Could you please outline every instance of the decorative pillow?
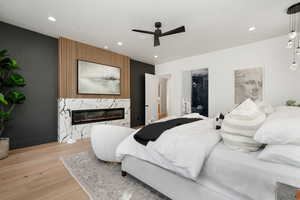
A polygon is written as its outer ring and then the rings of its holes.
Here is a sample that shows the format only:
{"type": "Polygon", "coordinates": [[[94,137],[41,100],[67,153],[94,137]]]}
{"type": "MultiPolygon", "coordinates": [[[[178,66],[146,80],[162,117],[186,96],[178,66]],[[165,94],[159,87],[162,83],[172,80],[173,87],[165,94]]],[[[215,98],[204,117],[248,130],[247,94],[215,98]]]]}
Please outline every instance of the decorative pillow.
{"type": "Polygon", "coordinates": [[[256,132],[261,125],[262,125],[266,118],[266,115],[260,111],[258,107],[251,99],[248,99],[245,101],[237,107],[230,113],[226,116],[222,124],[222,129],[224,132],[236,135],[244,136],[253,137],[256,132]]]}
{"type": "Polygon", "coordinates": [[[257,143],[255,140],[250,137],[241,136],[228,134],[227,133],[223,133],[221,134],[225,145],[232,149],[236,151],[247,152],[253,152],[258,150],[261,146],[261,144],[257,143]]]}
{"type": "Polygon", "coordinates": [[[232,112],[225,116],[225,118],[222,124],[222,131],[223,131],[222,135],[224,142],[224,144],[231,148],[235,150],[248,152],[251,151],[256,151],[260,148],[261,144],[252,139],[256,132],[266,119],[266,115],[260,111],[257,105],[251,100],[247,98],[247,100],[234,109],[232,112]]]}
{"type": "Polygon", "coordinates": [[[258,142],[265,144],[278,144],[276,145],[285,144],[291,144],[300,145],[300,117],[284,115],[282,117],[281,113],[276,113],[275,115],[271,115],[269,119],[265,122],[255,135],[254,139],[258,142]]]}
{"type": "Polygon", "coordinates": [[[266,161],[271,162],[289,165],[296,167],[300,167],[300,146],[294,145],[267,145],[265,149],[258,155],[258,159],[266,161]]]}

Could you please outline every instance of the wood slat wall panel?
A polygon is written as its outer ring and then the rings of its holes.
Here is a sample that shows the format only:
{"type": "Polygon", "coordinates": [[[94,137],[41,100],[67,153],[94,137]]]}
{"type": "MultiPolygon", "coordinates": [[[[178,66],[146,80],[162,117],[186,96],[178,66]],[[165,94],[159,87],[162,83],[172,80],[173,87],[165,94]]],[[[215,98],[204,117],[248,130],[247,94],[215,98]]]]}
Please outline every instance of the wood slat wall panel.
{"type": "Polygon", "coordinates": [[[64,38],[60,38],[59,41],[59,97],[62,98],[130,98],[130,61],[129,57],[125,56],[112,52],[98,48],[85,44],[64,38]],[[83,95],[77,94],[77,61],[78,59],[97,63],[112,66],[120,67],[121,71],[121,95],[83,95]]]}

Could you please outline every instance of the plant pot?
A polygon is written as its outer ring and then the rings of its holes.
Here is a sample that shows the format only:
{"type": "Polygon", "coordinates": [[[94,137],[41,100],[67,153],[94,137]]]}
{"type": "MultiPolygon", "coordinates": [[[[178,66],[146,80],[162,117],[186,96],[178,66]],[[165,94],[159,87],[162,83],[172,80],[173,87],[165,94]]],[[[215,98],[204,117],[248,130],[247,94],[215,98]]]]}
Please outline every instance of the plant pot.
{"type": "Polygon", "coordinates": [[[8,157],[9,147],[9,138],[0,138],[0,160],[5,158],[8,157]]]}

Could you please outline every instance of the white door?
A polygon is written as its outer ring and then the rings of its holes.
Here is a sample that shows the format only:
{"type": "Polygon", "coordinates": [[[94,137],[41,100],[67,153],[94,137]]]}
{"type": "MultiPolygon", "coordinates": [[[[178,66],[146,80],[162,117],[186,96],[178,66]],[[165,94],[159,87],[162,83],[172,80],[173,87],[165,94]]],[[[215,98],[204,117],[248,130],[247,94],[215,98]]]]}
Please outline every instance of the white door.
{"type": "Polygon", "coordinates": [[[154,121],[158,120],[158,88],[159,80],[157,76],[150,74],[145,74],[145,123],[146,125],[154,121]]]}

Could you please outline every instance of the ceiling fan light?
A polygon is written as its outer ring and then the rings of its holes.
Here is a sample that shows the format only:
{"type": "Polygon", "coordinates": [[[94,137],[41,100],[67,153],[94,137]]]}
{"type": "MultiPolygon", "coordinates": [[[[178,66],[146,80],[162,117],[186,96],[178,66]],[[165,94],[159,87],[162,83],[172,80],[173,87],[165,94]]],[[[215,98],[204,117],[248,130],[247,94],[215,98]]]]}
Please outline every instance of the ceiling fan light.
{"type": "Polygon", "coordinates": [[[291,49],[293,46],[293,41],[291,40],[289,40],[287,44],[286,48],[291,49]]]}
{"type": "Polygon", "coordinates": [[[290,39],[292,39],[296,38],[297,34],[297,32],[295,31],[291,31],[288,35],[290,39]]]}
{"type": "Polygon", "coordinates": [[[289,69],[290,67],[290,70],[295,71],[297,70],[298,66],[296,62],[295,61],[290,65],[289,69]]]}

